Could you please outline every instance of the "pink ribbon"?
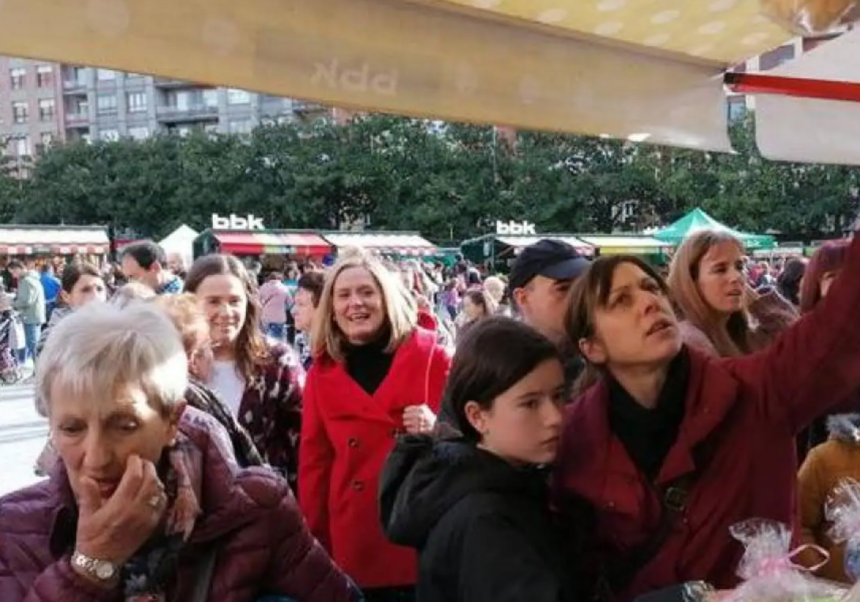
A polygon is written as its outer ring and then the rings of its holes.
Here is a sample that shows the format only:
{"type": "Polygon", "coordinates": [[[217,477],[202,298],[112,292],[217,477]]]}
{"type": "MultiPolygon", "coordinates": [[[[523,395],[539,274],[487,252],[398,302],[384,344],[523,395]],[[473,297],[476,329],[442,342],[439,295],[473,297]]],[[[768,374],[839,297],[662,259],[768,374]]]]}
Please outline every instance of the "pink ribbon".
{"type": "Polygon", "coordinates": [[[766,558],[759,564],[756,571],[754,572],[756,577],[768,577],[786,570],[797,570],[807,572],[814,572],[822,568],[830,560],[830,555],[828,551],[819,546],[811,544],[805,544],[790,551],[787,555],[780,557],[766,558]],[[806,567],[795,562],[794,561],[798,556],[808,550],[816,551],[822,558],[821,562],[811,567],[806,567]]]}

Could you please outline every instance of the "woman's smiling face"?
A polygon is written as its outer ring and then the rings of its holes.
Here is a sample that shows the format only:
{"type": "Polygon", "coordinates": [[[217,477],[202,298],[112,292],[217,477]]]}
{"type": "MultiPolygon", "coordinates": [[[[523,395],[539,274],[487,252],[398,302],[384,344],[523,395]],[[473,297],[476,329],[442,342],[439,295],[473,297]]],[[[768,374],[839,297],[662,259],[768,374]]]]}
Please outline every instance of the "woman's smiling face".
{"type": "Polygon", "coordinates": [[[350,343],[358,345],[373,341],[379,334],[386,318],[382,292],[371,272],[362,267],[345,268],[338,276],[333,286],[333,306],[335,323],[350,343]]]}

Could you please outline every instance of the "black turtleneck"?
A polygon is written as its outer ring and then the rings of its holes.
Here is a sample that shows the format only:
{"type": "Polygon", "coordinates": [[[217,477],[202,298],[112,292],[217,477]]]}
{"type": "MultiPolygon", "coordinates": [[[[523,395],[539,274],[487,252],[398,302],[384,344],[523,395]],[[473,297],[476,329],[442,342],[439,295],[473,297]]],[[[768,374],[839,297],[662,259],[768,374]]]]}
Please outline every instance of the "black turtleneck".
{"type": "Polygon", "coordinates": [[[385,351],[389,337],[387,333],[375,341],[362,345],[346,345],[346,365],[347,371],[351,378],[361,386],[369,395],[373,395],[386,377],[392,365],[394,354],[385,351]]]}
{"type": "Polygon", "coordinates": [[[689,377],[689,360],[687,351],[683,350],[672,362],[664,385],[660,393],[656,407],[651,410],[642,406],[614,379],[609,378],[609,421],[611,430],[621,441],[633,462],[645,475],[652,482],[656,479],[668,453],[676,441],[680,425],[684,417],[687,388],[689,377]]]}

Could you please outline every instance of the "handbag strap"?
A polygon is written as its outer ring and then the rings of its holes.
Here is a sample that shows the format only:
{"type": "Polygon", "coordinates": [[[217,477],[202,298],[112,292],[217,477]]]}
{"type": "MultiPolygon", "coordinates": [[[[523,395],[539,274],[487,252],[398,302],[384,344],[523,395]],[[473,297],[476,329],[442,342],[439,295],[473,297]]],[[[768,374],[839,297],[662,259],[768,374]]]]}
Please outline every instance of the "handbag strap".
{"type": "Polygon", "coordinates": [[[214,546],[203,554],[198,563],[197,572],[197,578],[191,598],[189,602],[208,602],[211,585],[217,558],[217,549],[214,546]]]}

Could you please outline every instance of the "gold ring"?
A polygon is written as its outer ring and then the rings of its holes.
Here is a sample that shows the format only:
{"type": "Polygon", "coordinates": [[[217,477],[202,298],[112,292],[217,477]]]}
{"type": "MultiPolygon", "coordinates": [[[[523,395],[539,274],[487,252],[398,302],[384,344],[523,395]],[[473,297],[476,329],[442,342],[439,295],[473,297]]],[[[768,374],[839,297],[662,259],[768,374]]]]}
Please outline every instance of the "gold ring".
{"type": "Polygon", "coordinates": [[[147,502],[150,507],[154,509],[158,509],[161,503],[161,498],[160,494],[155,494],[149,498],[147,502]]]}

